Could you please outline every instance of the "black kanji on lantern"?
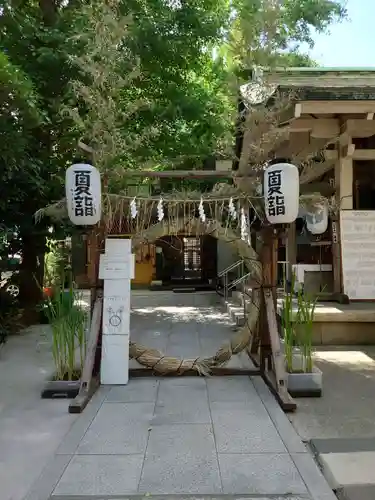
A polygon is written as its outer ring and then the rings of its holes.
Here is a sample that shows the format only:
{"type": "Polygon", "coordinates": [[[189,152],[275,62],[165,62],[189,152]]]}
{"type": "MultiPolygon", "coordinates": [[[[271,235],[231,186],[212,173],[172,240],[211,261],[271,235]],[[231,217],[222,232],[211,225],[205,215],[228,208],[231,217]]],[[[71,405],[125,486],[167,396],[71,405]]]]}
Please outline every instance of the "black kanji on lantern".
{"type": "Polygon", "coordinates": [[[91,184],[91,172],[89,171],[80,170],[75,172],[75,177],[74,200],[75,204],[74,207],[74,211],[76,216],[93,216],[94,214],[93,198],[90,190],[91,184]]]}
{"type": "Polygon", "coordinates": [[[282,170],[276,170],[268,173],[268,190],[267,194],[268,208],[268,212],[270,216],[285,215],[285,201],[284,196],[281,190],[281,178],[282,170]]]}

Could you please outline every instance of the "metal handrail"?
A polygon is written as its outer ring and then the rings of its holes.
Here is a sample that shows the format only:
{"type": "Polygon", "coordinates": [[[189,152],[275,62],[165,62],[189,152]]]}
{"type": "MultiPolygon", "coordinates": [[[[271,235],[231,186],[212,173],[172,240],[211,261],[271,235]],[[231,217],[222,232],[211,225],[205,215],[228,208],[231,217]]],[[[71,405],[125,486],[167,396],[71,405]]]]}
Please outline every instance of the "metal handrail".
{"type": "Polygon", "coordinates": [[[241,283],[247,278],[251,275],[251,272],[249,272],[239,278],[228,285],[228,290],[231,290],[233,288],[237,285],[241,283]]]}
{"type": "Polygon", "coordinates": [[[231,271],[236,268],[242,264],[243,264],[243,260],[241,259],[236,262],[232,264],[220,272],[218,273],[218,277],[221,277],[228,273],[230,271],[231,271]]]}

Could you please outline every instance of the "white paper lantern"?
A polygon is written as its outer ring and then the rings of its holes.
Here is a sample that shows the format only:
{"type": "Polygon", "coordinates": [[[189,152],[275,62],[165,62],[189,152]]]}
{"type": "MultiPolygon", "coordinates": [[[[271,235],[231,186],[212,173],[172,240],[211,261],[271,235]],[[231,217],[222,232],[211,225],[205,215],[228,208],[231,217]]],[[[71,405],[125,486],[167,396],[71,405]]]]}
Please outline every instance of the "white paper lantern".
{"type": "Polygon", "coordinates": [[[271,224],[293,223],[297,217],[299,209],[299,175],[298,168],[294,165],[287,163],[278,163],[270,166],[265,169],[264,176],[264,189],[265,209],[266,217],[271,224]]]}
{"type": "Polygon", "coordinates": [[[307,212],[305,217],[306,221],[306,226],[309,232],[315,235],[323,234],[327,230],[328,226],[328,203],[326,202],[321,204],[314,213],[310,212],[307,212]]]}
{"type": "Polygon", "coordinates": [[[67,169],[66,174],[66,179],[65,183],[68,214],[72,223],[76,225],[95,225],[100,221],[101,215],[101,181],[99,171],[91,165],[87,164],[74,164],[67,169]]]}

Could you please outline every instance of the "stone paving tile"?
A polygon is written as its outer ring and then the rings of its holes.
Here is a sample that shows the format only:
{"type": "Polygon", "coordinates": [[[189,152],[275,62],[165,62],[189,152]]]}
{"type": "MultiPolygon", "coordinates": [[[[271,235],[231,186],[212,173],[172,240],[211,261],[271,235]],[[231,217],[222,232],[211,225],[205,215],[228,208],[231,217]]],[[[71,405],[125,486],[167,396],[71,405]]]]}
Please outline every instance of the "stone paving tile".
{"type": "Polygon", "coordinates": [[[102,456],[98,455],[90,456],[74,456],[63,474],[52,495],[83,495],[87,496],[94,495],[129,495],[136,494],[141,474],[144,455],[134,455],[102,456]]]}
{"type": "Polygon", "coordinates": [[[249,377],[235,376],[237,377],[219,377],[207,379],[207,387],[210,402],[235,401],[252,401],[258,397],[253,384],[249,377]]]}
{"type": "Polygon", "coordinates": [[[304,453],[292,453],[291,457],[295,464],[295,465],[311,495],[314,500],[337,500],[335,495],[322,474],[317,464],[309,453],[304,453]]]}
{"type": "Polygon", "coordinates": [[[296,494],[309,495],[304,483],[293,462],[288,454],[219,454],[219,463],[224,493],[277,495],[296,494]]]}
{"type": "Polygon", "coordinates": [[[196,424],[185,424],[183,425],[159,426],[152,428],[149,439],[140,486],[140,493],[163,493],[167,494],[184,493],[198,494],[209,493],[218,493],[222,491],[212,426],[196,424]]]}
{"type": "Polygon", "coordinates": [[[186,455],[212,455],[216,451],[215,446],[214,435],[212,425],[208,424],[180,424],[176,425],[165,425],[152,427],[149,437],[147,448],[147,454],[164,456],[170,450],[177,454],[186,455]]]}
{"type": "Polygon", "coordinates": [[[218,453],[285,453],[286,449],[267,412],[259,399],[255,399],[251,402],[218,402],[210,404],[218,453]]]}
{"type": "Polygon", "coordinates": [[[375,500],[375,484],[370,485],[360,485],[348,486],[342,489],[337,492],[337,498],[340,500],[375,500]]]}
{"type": "Polygon", "coordinates": [[[91,425],[78,448],[78,454],[101,454],[105,455],[126,454],[140,454],[145,452],[148,438],[148,430],[152,418],[154,407],[154,403],[115,403],[104,403],[91,425]]]}
{"type": "Polygon", "coordinates": [[[211,422],[210,411],[208,402],[208,398],[205,380],[196,378],[186,378],[183,384],[176,381],[162,380],[160,384],[157,401],[155,409],[155,415],[152,421],[153,425],[161,425],[179,423],[194,423],[199,424],[211,422]]]}
{"type": "MultiPolygon", "coordinates": [[[[168,500],[243,500],[247,499],[250,500],[311,500],[311,497],[290,495],[276,496],[262,495],[261,497],[252,495],[232,495],[224,494],[226,495],[212,494],[195,495],[183,494],[173,494],[168,496],[168,500]]],[[[130,500],[129,497],[123,496],[106,496],[102,495],[98,496],[89,496],[90,500],[130,500]]],[[[57,495],[52,497],[53,500],[87,500],[87,496],[63,496],[57,495]]],[[[153,495],[151,500],[166,500],[165,495],[153,495]]],[[[139,495],[135,496],[133,495],[130,497],[134,500],[144,500],[144,495],[139,495]]]]}
{"type": "Polygon", "coordinates": [[[346,453],[350,452],[371,451],[375,451],[375,437],[370,437],[366,438],[362,437],[363,438],[342,438],[320,439],[313,439],[309,442],[316,453],[346,453]]]}
{"type": "Polygon", "coordinates": [[[338,489],[347,486],[366,484],[375,484],[375,452],[365,452],[337,453],[319,454],[319,463],[321,464],[324,475],[332,489],[338,489]]]}
{"type": "Polygon", "coordinates": [[[255,388],[261,399],[270,417],[287,449],[291,453],[308,453],[307,447],[302,442],[299,436],[293,427],[285,413],[282,410],[262,378],[258,376],[250,378],[251,379],[255,388]]]}
{"type": "Polygon", "coordinates": [[[168,341],[168,332],[159,332],[159,330],[147,331],[141,331],[137,330],[131,332],[131,340],[142,345],[165,352],[167,347],[168,341]]]}
{"type": "Polygon", "coordinates": [[[155,380],[147,378],[148,379],[130,379],[128,385],[124,386],[115,386],[111,387],[105,401],[112,403],[156,402],[157,392],[159,385],[159,380],[155,378],[155,380]]]}

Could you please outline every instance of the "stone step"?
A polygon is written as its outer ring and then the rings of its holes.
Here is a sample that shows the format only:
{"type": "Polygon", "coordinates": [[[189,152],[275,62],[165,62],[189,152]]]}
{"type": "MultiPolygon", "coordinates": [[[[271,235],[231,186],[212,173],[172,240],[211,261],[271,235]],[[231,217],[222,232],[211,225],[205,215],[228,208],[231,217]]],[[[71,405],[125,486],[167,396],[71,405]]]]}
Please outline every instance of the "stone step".
{"type": "Polygon", "coordinates": [[[231,302],[227,302],[226,307],[231,320],[238,326],[243,326],[245,323],[245,317],[243,307],[238,305],[238,303],[231,302]]]}

